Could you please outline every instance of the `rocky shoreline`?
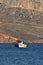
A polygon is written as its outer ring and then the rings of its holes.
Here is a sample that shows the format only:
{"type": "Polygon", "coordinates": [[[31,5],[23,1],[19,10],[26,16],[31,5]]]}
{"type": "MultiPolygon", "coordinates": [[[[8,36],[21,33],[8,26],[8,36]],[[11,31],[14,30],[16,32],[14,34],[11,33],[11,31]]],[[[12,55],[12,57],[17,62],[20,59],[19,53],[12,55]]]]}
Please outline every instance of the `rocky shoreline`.
{"type": "Polygon", "coordinates": [[[16,42],[18,39],[5,34],[0,33],[0,43],[5,43],[12,42],[16,42]]]}

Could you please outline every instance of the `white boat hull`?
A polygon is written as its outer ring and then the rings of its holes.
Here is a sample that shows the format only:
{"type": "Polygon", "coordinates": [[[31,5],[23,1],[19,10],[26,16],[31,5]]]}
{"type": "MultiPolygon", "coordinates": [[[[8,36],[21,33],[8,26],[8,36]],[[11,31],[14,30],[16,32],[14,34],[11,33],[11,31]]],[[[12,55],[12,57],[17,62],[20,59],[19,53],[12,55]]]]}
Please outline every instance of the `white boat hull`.
{"type": "Polygon", "coordinates": [[[18,47],[21,48],[26,48],[28,46],[25,44],[19,44],[18,47]]]}

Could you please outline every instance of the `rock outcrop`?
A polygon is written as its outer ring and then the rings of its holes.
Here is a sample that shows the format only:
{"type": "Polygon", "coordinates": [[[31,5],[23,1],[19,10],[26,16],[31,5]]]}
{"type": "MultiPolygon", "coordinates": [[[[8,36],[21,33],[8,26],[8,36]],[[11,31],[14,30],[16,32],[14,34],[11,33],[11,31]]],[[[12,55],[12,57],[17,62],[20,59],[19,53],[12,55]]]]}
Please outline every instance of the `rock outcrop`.
{"type": "Polygon", "coordinates": [[[0,33],[0,43],[4,43],[11,42],[15,42],[19,39],[15,38],[14,38],[5,34],[0,33]]]}

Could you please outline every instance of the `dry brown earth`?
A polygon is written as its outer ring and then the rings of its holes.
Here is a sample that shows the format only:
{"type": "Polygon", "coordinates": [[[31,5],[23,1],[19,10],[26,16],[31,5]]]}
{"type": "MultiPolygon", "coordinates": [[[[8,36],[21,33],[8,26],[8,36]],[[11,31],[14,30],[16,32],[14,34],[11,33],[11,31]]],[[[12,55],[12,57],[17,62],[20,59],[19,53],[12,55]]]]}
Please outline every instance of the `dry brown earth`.
{"type": "MultiPolygon", "coordinates": [[[[7,42],[8,41],[8,39],[7,39],[10,36],[10,37],[17,38],[17,39],[21,39],[29,42],[35,42],[36,43],[36,42],[39,43],[40,42],[43,43],[43,0],[0,0],[0,33],[2,33],[2,34],[0,34],[0,36],[1,38],[0,38],[0,43],[2,40],[6,40],[5,42],[7,42]],[[3,38],[3,34],[5,35],[5,38],[3,38]],[[7,37],[7,35],[9,36],[7,37]],[[1,40],[1,39],[3,39],[1,40]],[[6,35],[5,34],[6,34],[6,35]],[[1,35],[2,35],[2,36],[1,35]],[[5,38],[6,38],[6,39],[5,38]]],[[[11,39],[11,42],[13,39],[11,39]]],[[[9,40],[10,41],[10,40],[9,40]]],[[[4,42],[4,41],[3,42],[4,42]]]]}

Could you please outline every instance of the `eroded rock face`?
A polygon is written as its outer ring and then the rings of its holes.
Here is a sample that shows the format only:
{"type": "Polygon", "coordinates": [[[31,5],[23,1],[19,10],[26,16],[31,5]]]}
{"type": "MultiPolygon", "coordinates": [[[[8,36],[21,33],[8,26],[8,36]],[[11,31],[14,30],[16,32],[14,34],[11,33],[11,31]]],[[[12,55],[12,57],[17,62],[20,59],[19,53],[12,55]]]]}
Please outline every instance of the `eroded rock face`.
{"type": "Polygon", "coordinates": [[[0,33],[0,44],[1,42],[3,43],[7,42],[5,43],[10,42],[16,42],[17,39],[12,37],[5,34],[0,33]]]}
{"type": "Polygon", "coordinates": [[[43,0],[0,0],[1,3],[5,3],[7,6],[12,7],[18,7],[30,9],[34,9],[43,10],[43,0]]]}

